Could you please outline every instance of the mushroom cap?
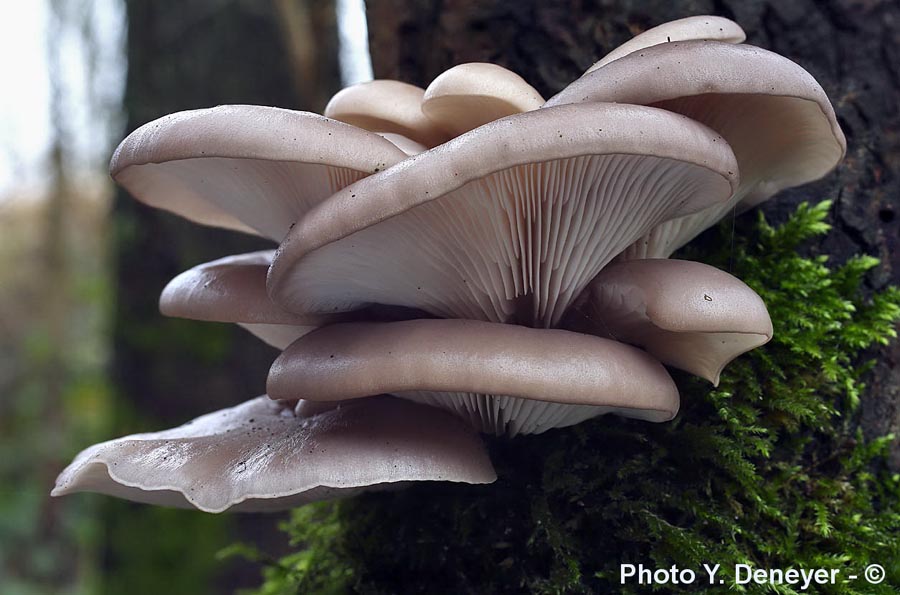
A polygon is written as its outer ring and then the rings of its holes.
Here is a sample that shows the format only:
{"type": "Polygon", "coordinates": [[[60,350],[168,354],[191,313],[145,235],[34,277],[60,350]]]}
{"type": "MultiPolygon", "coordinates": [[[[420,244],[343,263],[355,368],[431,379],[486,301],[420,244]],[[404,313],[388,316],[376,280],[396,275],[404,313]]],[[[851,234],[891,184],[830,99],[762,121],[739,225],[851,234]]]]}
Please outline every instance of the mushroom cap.
{"type": "Polygon", "coordinates": [[[667,22],[642,32],[613,50],[590,67],[584,74],[587,74],[613,61],[640,50],[665,43],[696,40],[709,40],[737,44],[742,43],[746,38],[746,34],[738,24],[726,18],[708,15],[698,15],[667,22]]]}
{"type": "Polygon", "coordinates": [[[327,105],[324,112],[325,116],[366,130],[399,134],[428,147],[433,147],[445,141],[448,136],[435,127],[422,111],[421,106],[424,90],[414,85],[394,80],[375,80],[354,85],[343,89],[333,96],[327,105]]]}
{"type": "Polygon", "coordinates": [[[358,309],[372,302],[418,308],[438,316],[550,326],[605,264],[658,223],[727,200],[737,185],[736,163],[728,144],[705,126],[667,111],[640,106],[591,104],[542,109],[496,120],[336,193],[300,220],[279,248],[268,276],[269,293],[283,308],[300,312],[332,312],[358,309]]]}
{"type": "Polygon", "coordinates": [[[657,45],[618,59],[577,80],[547,102],[547,106],[592,102],[612,102],[649,105],[679,113],[705,124],[722,135],[733,149],[740,169],[741,183],[732,199],[682,220],[666,222],[635,244],[625,255],[629,258],[665,257],[737,207],[738,212],[756,205],[783,189],[819,179],[832,170],[842,158],[846,149],[846,142],[825,92],[812,76],[797,64],[777,54],[753,46],[695,41],[657,45]]]}
{"type": "Polygon", "coordinates": [[[439,128],[451,136],[457,136],[491,121],[515,114],[538,109],[544,102],[543,97],[519,75],[501,66],[488,63],[466,63],[450,68],[434,79],[425,91],[421,106],[423,113],[439,128]]]}
{"type": "Polygon", "coordinates": [[[738,355],[767,343],[773,336],[772,323],[763,300],[751,288],[735,277],[712,266],[690,261],[662,259],[647,259],[618,262],[605,268],[589,285],[584,300],[577,309],[588,319],[580,325],[599,335],[639,346],[664,363],[702,377],[717,385],[722,369],[738,355]]]}
{"type": "Polygon", "coordinates": [[[88,490],[146,503],[216,512],[231,511],[274,511],[295,507],[312,501],[349,496],[368,489],[380,489],[418,481],[445,481],[481,484],[494,482],[496,476],[481,440],[460,421],[439,410],[388,397],[379,397],[349,403],[305,417],[295,415],[292,409],[263,396],[231,408],[205,415],[179,427],[164,431],[129,436],[95,445],[81,452],[58,477],[53,497],[88,490]]]}
{"type": "Polygon", "coordinates": [[[299,339],[278,357],[270,370],[267,387],[272,398],[283,398],[303,388],[317,400],[345,399],[387,393],[440,406],[460,414],[480,429],[500,434],[535,433],[576,423],[591,417],[610,412],[651,421],[668,421],[678,412],[679,400],[676,386],[660,363],[642,351],[622,343],[578,333],[476,321],[431,319],[385,323],[349,323],[321,328],[299,339]]]}
{"type": "Polygon", "coordinates": [[[197,320],[232,323],[237,323],[273,347],[282,349],[304,334],[322,325],[348,320],[347,316],[321,314],[301,315],[285,311],[271,301],[266,291],[266,274],[275,251],[271,250],[230,256],[196,266],[178,275],[169,282],[162,292],[159,303],[160,311],[167,316],[197,320]]]}
{"type": "Polygon", "coordinates": [[[412,156],[428,150],[428,147],[420,143],[399,134],[388,132],[375,132],[399,148],[408,156],[412,156]]]}
{"type": "Polygon", "coordinates": [[[312,206],[342,187],[406,158],[406,154],[388,141],[374,134],[315,114],[261,106],[230,105],[172,114],[144,125],[133,132],[117,147],[110,164],[110,175],[137,199],[151,206],[170,211],[197,223],[259,234],[279,242],[293,223],[312,206]]]}

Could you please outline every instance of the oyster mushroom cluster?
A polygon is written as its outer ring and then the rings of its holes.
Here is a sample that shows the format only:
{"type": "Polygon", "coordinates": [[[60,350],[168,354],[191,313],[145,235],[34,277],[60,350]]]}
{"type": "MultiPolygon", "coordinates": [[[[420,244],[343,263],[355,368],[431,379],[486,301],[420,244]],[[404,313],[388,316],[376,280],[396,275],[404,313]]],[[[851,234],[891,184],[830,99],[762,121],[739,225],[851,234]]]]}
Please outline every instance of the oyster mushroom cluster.
{"type": "Polygon", "coordinates": [[[267,510],[418,481],[492,482],[496,476],[477,431],[514,436],[565,427],[607,412],[660,423],[676,416],[680,397],[664,363],[716,382],[726,363],[772,338],[772,325],[762,299],[737,278],[707,265],[667,257],[723,216],[755,206],[784,188],[818,179],[835,167],[845,152],[845,141],[823,89],[806,70],[782,56],[747,44],[737,23],[703,15],[661,25],[620,46],[548,101],[518,75],[493,64],[462,64],[443,73],[425,89],[396,81],[377,80],[339,91],[322,115],[258,106],[229,106],[172,114],[137,129],[116,149],[110,168],[112,177],[140,201],[201,223],[257,234],[278,243],[277,250],[232,256],[195,267],[172,280],[161,294],[160,307],[165,315],[239,324],[283,352],[273,363],[265,395],[168,431],[128,436],[84,450],[61,475],[53,494],[93,490],[140,501],[207,510],[267,510]]]}

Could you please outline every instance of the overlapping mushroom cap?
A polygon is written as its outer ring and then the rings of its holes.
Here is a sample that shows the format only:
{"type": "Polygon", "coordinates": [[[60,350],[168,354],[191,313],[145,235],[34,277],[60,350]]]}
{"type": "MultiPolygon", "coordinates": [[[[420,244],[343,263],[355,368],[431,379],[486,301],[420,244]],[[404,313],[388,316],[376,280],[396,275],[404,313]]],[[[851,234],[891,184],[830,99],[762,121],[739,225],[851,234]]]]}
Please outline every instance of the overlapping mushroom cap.
{"type": "Polygon", "coordinates": [[[666,257],[734,209],[743,210],[763,202],[782,189],[819,179],[833,169],[845,154],[846,142],[826,94],[816,80],[800,66],[779,55],[757,47],[716,42],[686,41],[656,45],[627,55],[587,73],[547,102],[546,106],[598,103],[598,110],[606,102],[649,105],[683,114],[716,130],[733,149],[737,158],[741,181],[731,199],[690,216],[666,222],[654,229],[626,252],[628,258],[666,257]]]}
{"type": "Polygon", "coordinates": [[[374,132],[396,134],[430,148],[447,140],[448,136],[436,128],[420,109],[425,91],[419,87],[406,83],[390,80],[376,80],[355,85],[344,89],[335,95],[326,106],[324,114],[328,117],[374,132]]]}
{"type": "Polygon", "coordinates": [[[390,323],[339,324],[317,330],[292,344],[273,364],[266,389],[275,398],[288,398],[304,388],[317,400],[325,401],[387,393],[452,410],[483,431],[499,434],[539,433],[552,428],[569,426],[600,414],[613,412],[628,417],[663,422],[675,416],[680,403],[675,385],[659,362],[638,349],[614,341],[563,330],[550,330],[467,320],[418,320],[390,323]]]}
{"type": "Polygon", "coordinates": [[[683,41],[718,41],[732,43],[742,43],[746,38],[746,34],[738,24],[728,19],[720,17],[707,15],[700,15],[667,22],[642,32],[613,50],[590,67],[584,74],[590,73],[613,61],[643,49],[667,43],[683,41]]]}
{"type": "Polygon", "coordinates": [[[492,121],[508,116],[537,109],[544,103],[543,97],[520,76],[500,66],[486,63],[470,63],[456,66],[446,71],[434,80],[425,91],[422,100],[421,110],[431,122],[451,136],[457,136],[492,121]]]}
{"type": "Polygon", "coordinates": [[[383,135],[402,147],[410,146],[409,154],[415,154],[484,124],[503,117],[539,108],[545,102],[540,94],[518,75],[498,65],[486,63],[468,63],[456,66],[442,73],[425,89],[394,80],[378,80],[358,84],[342,90],[333,97],[325,109],[325,116],[383,135]]]}
{"type": "Polygon", "coordinates": [[[417,481],[447,481],[477,484],[494,482],[496,475],[479,438],[459,420],[439,410],[388,397],[359,400],[307,415],[295,413],[294,407],[262,396],[237,406],[203,416],[172,430],[128,436],[93,446],[80,453],[59,477],[53,495],[84,491],[100,492],[141,502],[186,508],[193,507],[208,512],[282,510],[316,500],[353,495],[362,491],[417,481]]]}
{"type": "Polygon", "coordinates": [[[717,385],[722,368],[739,355],[771,340],[773,329],[765,304],[753,290],[738,279],[716,268],[697,262],[661,259],[619,261],[604,269],[592,282],[573,316],[574,324],[585,331],[643,347],[662,362],[702,377],[717,385]]]}
{"type": "Polygon", "coordinates": [[[274,252],[270,250],[227,257],[199,265],[175,277],[164,289],[160,298],[160,310],[164,315],[188,319],[239,324],[267,343],[282,350],[301,336],[322,325],[349,320],[347,316],[325,315],[304,315],[288,312],[275,305],[267,296],[265,280],[274,252]]]}
{"type": "Polygon", "coordinates": [[[660,361],[717,382],[722,368],[736,356],[771,339],[772,324],[761,299],[738,279],[705,265],[663,258],[724,215],[756,204],[783,188],[819,178],[836,166],[846,145],[827,97],[813,78],[793,61],[743,44],[744,31],[726,18],[699,16],[659,25],[612,51],[547,103],[523,78],[495,64],[471,63],[450,68],[424,89],[397,81],[373,80],[335,94],[322,115],[253,106],[229,106],[171,115],[136,130],[118,147],[109,170],[137,199],[198,222],[257,233],[281,243],[277,251],[234,256],[198,266],[177,277],[164,289],[159,307],[167,315],[240,324],[283,351],[270,370],[267,396],[203,417],[181,428],[106,442],[84,451],[60,477],[55,494],[88,489],[143,501],[215,511],[271,509],[424,479],[488,483],[495,478],[480,441],[458,418],[480,431],[511,435],[541,432],[609,412],[653,422],[671,419],[679,409],[678,391],[660,361]]]}
{"type": "Polygon", "coordinates": [[[117,148],[110,163],[110,175],[137,199],[152,206],[171,211],[195,222],[253,233],[281,241],[292,224],[310,208],[339,189],[367,175],[401,161],[407,155],[384,137],[314,114],[268,107],[235,105],[176,113],[149,123],[132,132],[117,148]]]}
{"type": "Polygon", "coordinates": [[[423,309],[437,316],[554,327],[573,300],[610,260],[657,224],[726,201],[738,186],[737,165],[729,145],[710,129],[687,118],[661,109],[627,105],[569,105],[527,112],[494,121],[337,192],[297,222],[277,252],[268,278],[270,297],[288,311],[319,313],[354,310],[372,303],[392,304],[423,309]]]}

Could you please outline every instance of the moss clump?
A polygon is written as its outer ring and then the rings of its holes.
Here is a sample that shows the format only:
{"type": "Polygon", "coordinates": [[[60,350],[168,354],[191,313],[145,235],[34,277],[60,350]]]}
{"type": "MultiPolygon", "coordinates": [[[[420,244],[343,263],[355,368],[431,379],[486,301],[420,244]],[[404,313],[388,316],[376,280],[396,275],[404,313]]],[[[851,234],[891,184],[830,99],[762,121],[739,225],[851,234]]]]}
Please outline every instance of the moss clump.
{"type": "MultiPolygon", "coordinates": [[[[490,446],[501,480],[489,487],[434,485],[301,508],[283,525],[298,551],[266,566],[260,593],[527,592],[647,592],[650,587],[619,583],[619,564],[633,563],[661,569],[676,565],[698,571],[698,583],[684,590],[796,593],[800,586],[730,585],[735,564],[746,563],[758,568],[838,568],[842,577],[857,573],[861,579],[813,588],[828,593],[896,593],[900,585],[900,479],[886,472],[883,456],[890,438],[865,442],[850,419],[862,390],[861,378],[868,366],[857,364],[861,351],[895,337],[894,323],[900,316],[900,293],[894,287],[865,299],[859,290],[864,274],[878,263],[862,256],[830,269],[824,256],[805,258],[796,252],[802,242],[827,230],[828,203],[802,206],[785,224],[773,228],[761,217],[753,237],[721,242],[727,248],[706,261],[727,268],[758,291],[768,305],[775,327],[775,339],[768,345],[738,359],[728,367],[717,390],[687,375],[678,375],[683,410],[673,423],[657,425],[606,418],[537,436],[495,441],[490,446]],[[877,587],[862,581],[862,571],[871,561],[884,565],[888,577],[877,587]],[[702,563],[718,563],[725,586],[703,587],[702,563]]],[[[667,584],[656,589],[673,593],[679,588],[667,584]]]]}

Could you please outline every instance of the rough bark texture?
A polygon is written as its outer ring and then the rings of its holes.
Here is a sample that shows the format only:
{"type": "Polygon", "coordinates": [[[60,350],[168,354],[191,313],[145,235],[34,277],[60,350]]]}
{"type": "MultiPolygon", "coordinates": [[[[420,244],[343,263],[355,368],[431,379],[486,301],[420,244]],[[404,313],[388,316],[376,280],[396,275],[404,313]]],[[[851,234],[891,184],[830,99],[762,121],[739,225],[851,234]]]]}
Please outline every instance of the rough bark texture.
{"type": "MultiPolygon", "coordinates": [[[[836,200],[832,216],[833,231],[822,244],[809,248],[842,261],[854,254],[867,253],[881,258],[882,267],[868,280],[873,288],[900,283],[900,91],[900,4],[892,0],[713,0],[575,0],[552,2],[537,0],[370,0],[367,4],[371,49],[376,78],[394,78],[424,86],[443,70],[461,62],[492,61],[518,72],[549,99],[607,52],[635,34],[663,22],[696,14],[714,14],[735,19],[748,33],[748,42],[777,52],[801,64],[817,78],[831,98],[848,141],[848,155],[836,172],[817,183],[786,191],[763,208],[776,221],[801,201],[836,200]]],[[[862,409],[861,424],[870,437],[900,430],[900,341],[872,355],[878,360],[862,409]]],[[[893,448],[892,465],[900,470],[900,440],[893,448]]]]}
{"type": "MultiPolygon", "coordinates": [[[[116,425],[115,432],[142,431],[181,423],[199,414],[232,405],[264,393],[266,373],[277,352],[235,326],[167,319],[159,314],[157,303],[161,288],[176,274],[199,263],[230,254],[274,247],[270,242],[230,232],[202,227],[138,203],[120,191],[115,204],[116,308],[114,315],[113,382],[127,408],[116,425]]],[[[257,104],[320,111],[326,98],[339,87],[334,4],[332,0],[260,2],[209,0],[131,0],[127,1],[129,66],[125,97],[126,133],[149,121],[172,112],[225,104],[257,104]],[[312,36],[299,41],[294,35],[312,36]]],[[[222,540],[213,550],[237,539],[268,541],[262,533],[274,533],[274,522],[243,516],[238,534],[222,540]]],[[[213,591],[222,593],[257,580],[255,568],[246,576],[227,575],[213,591]]],[[[179,555],[174,537],[168,551],[177,567],[183,567],[182,555],[195,559],[188,550],[179,555]]],[[[147,509],[138,507],[110,523],[131,521],[147,509]]],[[[138,578],[128,590],[153,589],[138,578]]],[[[137,564],[137,557],[121,557],[122,564],[137,564]]],[[[145,551],[159,552],[165,548],[148,544],[145,551]]],[[[122,576],[133,576],[134,570],[118,568],[122,576]]],[[[180,545],[190,545],[190,539],[181,537],[180,545]]]]}

